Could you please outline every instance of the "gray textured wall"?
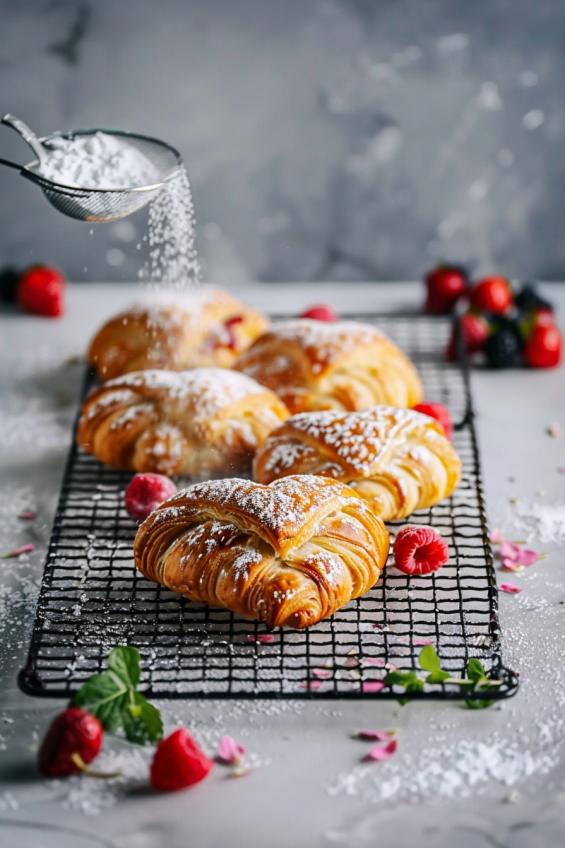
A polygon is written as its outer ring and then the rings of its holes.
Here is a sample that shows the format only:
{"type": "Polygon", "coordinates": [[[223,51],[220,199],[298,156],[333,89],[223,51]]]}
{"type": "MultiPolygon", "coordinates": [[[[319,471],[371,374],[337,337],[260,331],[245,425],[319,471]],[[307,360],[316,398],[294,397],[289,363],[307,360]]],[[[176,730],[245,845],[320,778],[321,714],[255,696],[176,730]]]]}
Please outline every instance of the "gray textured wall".
{"type": "MultiPolygon", "coordinates": [[[[101,0],[0,0],[0,109],[20,115],[41,133],[84,126],[125,127],[164,138],[182,151],[192,179],[206,276],[215,280],[406,279],[417,277],[438,258],[470,262],[480,271],[496,268],[518,278],[565,279],[565,1],[561,0],[101,0]]],[[[76,279],[134,279],[142,258],[135,245],[145,228],[145,212],[115,225],[88,226],[67,220],[50,208],[37,189],[9,170],[0,168],[0,262],[53,261],[76,279]]],[[[0,128],[0,155],[27,162],[26,148],[8,128],[0,128]]]]}

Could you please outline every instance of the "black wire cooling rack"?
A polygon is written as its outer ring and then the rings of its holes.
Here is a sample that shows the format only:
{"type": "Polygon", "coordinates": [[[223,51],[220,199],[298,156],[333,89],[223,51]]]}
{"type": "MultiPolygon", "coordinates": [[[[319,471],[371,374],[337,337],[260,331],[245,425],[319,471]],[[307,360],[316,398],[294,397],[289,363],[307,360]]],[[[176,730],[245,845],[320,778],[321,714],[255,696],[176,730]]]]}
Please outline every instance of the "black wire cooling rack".
{"type": "MultiPolygon", "coordinates": [[[[356,315],[347,317],[373,323],[387,333],[413,360],[424,383],[426,400],[446,404],[456,424],[453,441],[463,465],[462,481],[452,497],[413,515],[408,521],[437,527],[450,546],[450,560],[441,570],[426,577],[407,577],[396,570],[391,558],[377,586],[327,619],[303,631],[279,630],[269,633],[262,624],[238,617],[227,610],[200,606],[145,579],[135,569],[131,550],[137,526],[125,513],[123,493],[132,475],[109,469],[73,444],[64,476],[40,592],[27,666],[19,675],[22,691],[37,696],[68,697],[91,675],[102,670],[112,647],[121,643],[136,646],[142,655],[142,686],[146,695],[163,698],[397,698],[404,691],[381,686],[388,669],[418,670],[418,656],[424,644],[433,643],[444,668],[457,678],[463,678],[469,658],[479,658],[491,679],[501,683],[488,698],[505,698],[517,692],[517,676],[502,665],[496,579],[488,536],[469,381],[465,364],[448,364],[443,356],[450,330],[450,320],[416,315],[356,315]]],[[[454,684],[426,684],[424,691],[408,697],[454,699],[462,697],[454,684]]],[[[86,392],[95,380],[89,372],[85,381],[86,392]]]]}

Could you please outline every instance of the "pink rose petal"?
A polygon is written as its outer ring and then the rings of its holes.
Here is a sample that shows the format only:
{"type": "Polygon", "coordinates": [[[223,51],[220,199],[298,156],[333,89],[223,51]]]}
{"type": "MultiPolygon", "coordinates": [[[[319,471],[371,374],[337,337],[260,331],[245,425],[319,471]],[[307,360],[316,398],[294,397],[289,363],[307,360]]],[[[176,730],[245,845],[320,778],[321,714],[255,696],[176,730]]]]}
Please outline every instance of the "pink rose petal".
{"type": "Polygon", "coordinates": [[[559,473],[565,474],[565,465],[558,467],[558,469],[557,469],[559,473]]]}
{"type": "Polygon", "coordinates": [[[343,668],[351,669],[359,667],[360,664],[358,658],[354,656],[348,656],[343,664],[343,668]]]}
{"type": "Polygon", "coordinates": [[[32,520],[36,518],[36,513],[32,511],[24,511],[18,515],[18,518],[24,520],[32,520]]]}
{"type": "Polygon", "coordinates": [[[248,642],[253,643],[257,642],[260,643],[271,643],[275,641],[275,637],[274,634],[261,634],[256,637],[252,634],[248,634],[247,639],[248,642]]]}
{"type": "Polygon", "coordinates": [[[375,693],[380,691],[386,687],[383,681],[364,681],[361,685],[361,691],[368,693],[375,693]]]}
{"type": "Polygon", "coordinates": [[[398,670],[397,666],[393,663],[389,663],[391,662],[385,664],[385,668],[389,671],[396,671],[398,670]]]}
{"type": "Polygon", "coordinates": [[[499,590],[506,593],[513,594],[517,594],[523,591],[522,589],[514,584],[510,583],[501,583],[499,586],[499,590]]]}
{"type": "Polygon", "coordinates": [[[376,666],[381,667],[385,667],[385,661],[380,658],[368,657],[364,657],[364,664],[376,666]]]}
{"type": "Polygon", "coordinates": [[[328,669],[324,668],[312,668],[312,674],[316,677],[322,679],[326,679],[332,677],[332,671],[328,669]]]}
{"type": "Polygon", "coordinates": [[[494,544],[502,543],[503,539],[501,532],[499,528],[495,528],[491,533],[490,537],[490,541],[494,544]]]}
{"type": "Polygon", "coordinates": [[[558,438],[562,436],[563,432],[562,428],[559,422],[554,422],[549,425],[547,429],[547,433],[554,438],[558,438]]]}
{"type": "Polygon", "coordinates": [[[383,626],[384,627],[381,623],[373,623],[372,626],[374,629],[383,630],[383,626]]]}
{"type": "Polygon", "coordinates": [[[0,559],[16,558],[23,554],[34,551],[36,546],[33,544],[27,544],[14,550],[1,555],[0,559]]]}
{"type": "Polygon", "coordinates": [[[353,735],[357,738],[368,741],[378,741],[387,742],[394,738],[396,734],[396,731],[378,731],[367,729],[357,730],[353,735]]]}
{"type": "Polygon", "coordinates": [[[539,557],[535,551],[527,549],[521,548],[518,552],[515,562],[520,565],[529,566],[537,562],[539,557]]]}
{"type": "Polygon", "coordinates": [[[433,640],[429,639],[415,638],[412,643],[416,646],[426,646],[432,644],[433,644],[433,640]]]}
{"type": "Polygon", "coordinates": [[[520,573],[524,571],[526,566],[515,563],[508,559],[503,559],[503,569],[516,573],[520,573]]]}
{"type": "Polygon", "coordinates": [[[395,754],[397,747],[397,741],[393,739],[386,745],[378,745],[371,749],[364,758],[367,761],[383,761],[388,759],[395,754]]]}
{"type": "Polygon", "coordinates": [[[245,752],[245,748],[228,735],[225,735],[221,737],[218,745],[217,754],[220,760],[225,763],[231,765],[238,765],[241,761],[245,752]]]}
{"type": "Polygon", "coordinates": [[[305,688],[309,690],[316,690],[320,689],[324,682],[320,680],[308,680],[300,683],[300,688],[305,688]]]}
{"type": "Polygon", "coordinates": [[[519,546],[514,543],[504,540],[501,545],[500,554],[503,559],[508,559],[512,561],[516,561],[518,556],[520,552],[519,546]]]}

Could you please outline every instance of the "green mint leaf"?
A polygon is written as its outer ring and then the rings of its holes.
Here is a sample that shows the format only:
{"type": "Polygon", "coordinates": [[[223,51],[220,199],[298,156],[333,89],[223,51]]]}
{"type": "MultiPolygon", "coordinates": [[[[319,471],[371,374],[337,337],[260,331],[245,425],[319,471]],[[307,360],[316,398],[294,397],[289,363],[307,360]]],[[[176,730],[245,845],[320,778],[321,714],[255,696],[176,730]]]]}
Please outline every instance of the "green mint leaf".
{"type": "Polygon", "coordinates": [[[135,689],[139,683],[141,675],[139,651],[136,648],[128,646],[118,646],[113,648],[107,660],[108,669],[114,672],[124,683],[128,689],[131,688],[135,689]]]}
{"type": "Polygon", "coordinates": [[[467,667],[467,677],[476,684],[480,681],[487,680],[486,674],[481,662],[477,659],[473,658],[469,660],[467,667]]]}
{"type": "Polygon", "coordinates": [[[449,672],[441,670],[440,660],[432,644],[422,647],[419,657],[419,664],[422,669],[431,672],[426,678],[426,682],[431,683],[440,683],[447,679],[451,676],[449,672]]]}
{"type": "MultiPolygon", "coordinates": [[[[399,685],[403,687],[407,693],[423,691],[424,686],[424,682],[419,678],[414,670],[409,671],[411,672],[402,672],[396,671],[390,672],[385,676],[384,681],[386,685],[399,685]]],[[[406,702],[406,699],[401,699],[398,703],[406,702]]]]}
{"type": "Polygon", "coordinates": [[[436,651],[433,645],[430,644],[423,647],[419,656],[419,664],[422,669],[432,672],[441,670],[440,661],[436,651]]]}
{"type": "Polygon", "coordinates": [[[144,744],[158,741],[163,738],[163,723],[159,712],[142,694],[131,690],[122,712],[122,721],[125,734],[129,742],[140,744],[144,744]]]}
{"type": "Polygon", "coordinates": [[[106,671],[92,676],[71,699],[71,706],[79,706],[91,713],[100,721],[105,731],[115,733],[123,723],[121,717],[123,708],[127,698],[128,690],[121,679],[111,671],[106,671]]]}
{"type": "Polygon", "coordinates": [[[496,702],[493,700],[482,700],[476,699],[472,700],[467,698],[465,701],[466,706],[470,709],[485,709],[493,705],[496,702]]]}

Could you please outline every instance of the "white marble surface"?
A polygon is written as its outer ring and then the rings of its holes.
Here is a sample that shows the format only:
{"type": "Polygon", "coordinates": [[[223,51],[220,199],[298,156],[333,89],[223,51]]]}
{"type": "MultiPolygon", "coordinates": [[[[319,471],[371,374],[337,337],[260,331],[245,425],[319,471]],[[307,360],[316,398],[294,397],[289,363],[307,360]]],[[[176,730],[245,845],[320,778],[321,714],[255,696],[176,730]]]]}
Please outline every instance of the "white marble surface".
{"type": "MultiPolygon", "coordinates": [[[[565,702],[563,549],[554,544],[532,544],[551,555],[512,580],[525,588],[520,596],[500,596],[506,663],[522,673],[521,691],[514,700],[478,713],[443,703],[410,704],[402,708],[393,703],[252,703],[184,702],[160,704],[168,729],[178,721],[189,725],[209,750],[223,731],[242,741],[257,759],[258,769],[240,780],[228,779],[219,767],[196,789],[167,797],[154,797],[132,780],[110,786],[79,778],[53,784],[39,779],[34,769],[34,748],[48,721],[63,704],[29,699],[18,692],[14,678],[25,659],[35,596],[67,447],[82,369],[63,364],[69,354],[80,353],[100,321],[133,297],[127,286],[91,285],[70,288],[68,313],[61,322],[0,313],[0,551],[33,541],[38,549],[26,560],[2,560],[0,567],[0,838],[1,848],[80,848],[101,845],[116,848],[217,848],[227,845],[276,848],[324,846],[458,848],[562,846],[565,834],[564,706],[565,702]],[[348,736],[357,727],[398,728],[399,752],[388,764],[359,765],[365,747],[348,736]],[[15,517],[23,508],[37,509],[38,520],[26,524],[15,517]]],[[[493,526],[505,523],[513,511],[510,498],[553,504],[564,500],[565,477],[556,470],[565,463],[565,439],[552,439],[544,432],[549,422],[565,420],[565,397],[562,371],[472,374],[489,514],[493,526]]],[[[313,301],[326,300],[345,310],[415,307],[422,296],[417,285],[297,285],[250,286],[239,292],[252,304],[275,311],[296,311],[313,301]]],[[[119,757],[126,768],[140,775],[128,750],[109,739],[108,757],[119,757]]],[[[545,292],[565,310],[565,288],[551,285],[545,292]]]]}

